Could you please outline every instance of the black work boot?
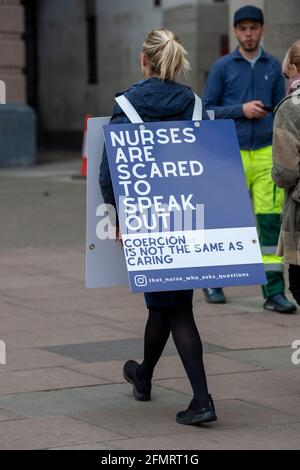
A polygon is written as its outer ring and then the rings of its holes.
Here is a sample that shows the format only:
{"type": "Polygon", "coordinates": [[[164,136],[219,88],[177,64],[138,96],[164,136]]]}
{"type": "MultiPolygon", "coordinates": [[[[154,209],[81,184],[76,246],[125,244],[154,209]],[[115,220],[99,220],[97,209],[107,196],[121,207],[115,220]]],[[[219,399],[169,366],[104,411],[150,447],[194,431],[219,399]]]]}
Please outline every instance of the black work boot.
{"type": "Polygon", "coordinates": [[[298,308],[283,295],[285,294],[280,293],[272,296],[268,298],[264,304],[264,309],[284,314],[289,314],[294,313],[297,309],[298,308]]]}
{"type": "Polygon", "coordinates": [[[203,289],[204,295],[205,293],[205,298],[208,303],[221,304],[222,304],[226,303],[226,299],[223,291],[222,288],[205,288],[207,289],[203,289]]]}
{"type": "Polygon", "coordinates": [[[145,380],[141,379],[138,375],[138,371],[139,365],[136,361],[132,360],[128,360],[125,364],[123,368],[123,375],[124,379],[133,385],[133,394],[136,399],[140,401],[147,401],[151,400],[151,380],[145,380]]]}
{"type": "Polygon", "coordinates": [[[206,405],[194,398],[192,400],[187,410],[177,413],[176,418],[176,422],[180,424],[189,425],[198,425],[203,423],[212,422],[217,420],[217,418],[213,401],[211,395],[209,395],[208,403],[206,405]]]}

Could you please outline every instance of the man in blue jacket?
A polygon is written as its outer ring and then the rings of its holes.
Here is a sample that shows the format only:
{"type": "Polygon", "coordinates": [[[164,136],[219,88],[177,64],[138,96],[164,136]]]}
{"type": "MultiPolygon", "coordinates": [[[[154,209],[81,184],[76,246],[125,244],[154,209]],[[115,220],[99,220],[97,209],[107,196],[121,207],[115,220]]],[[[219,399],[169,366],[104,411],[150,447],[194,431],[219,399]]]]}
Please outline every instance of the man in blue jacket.
{"type": "MultiPolygon", "coordinates": [[[[215,110],[215,119],[234,119],[235,121],[248,188],[252,191],[254,211],[256,215],[261,246],[268,283],[263,288],[263,294],[265,299],[264,308],[282,313],[293,313],[296,309],[295,305],[288,301],[284,294],[283,262],[281,258],[275,255],[280,229],[280,215],[282,211],[284,197],[282,189],[275,186],[271,177],[272,159],[272,148],[273,110],[285,95],[285,86],[279,61],[264,51],[260,45],[264,30],[264,18],[262,10],[253,6],[245,6],[236,11],[234,18],[234,27],[239,46],[235,51],[219,59],[213,66],[207,81],[204,97],[205,108],[215,110]]],[[[222,289],[205,289],[206,301],[213,303],[222,303],[226,301],[222,289]]]]}

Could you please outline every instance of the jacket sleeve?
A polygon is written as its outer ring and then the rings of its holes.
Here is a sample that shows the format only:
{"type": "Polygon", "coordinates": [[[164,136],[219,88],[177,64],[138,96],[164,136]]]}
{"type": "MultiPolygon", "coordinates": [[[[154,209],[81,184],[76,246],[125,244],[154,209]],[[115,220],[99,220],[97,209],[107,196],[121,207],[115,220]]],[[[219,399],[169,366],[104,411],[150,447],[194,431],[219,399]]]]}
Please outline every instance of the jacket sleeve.
{"type": "Polygon", "coordinates": [[[272,176],[275,183],[280,187],[287,189],[295,187],[299,184],[300,176],[300,141],[299,136],[300,126],[293,117],[292,104],[291,100],[287,100],[279,108],[275,117],[273,140],[273,163],[272,176]]]}
{"type": "MultiPolygon", "coordinates": [[[[113,188],[109,166],[107,155],[106,147],[104,146],[103,154],[101,163],[100,167],[99,180],[100,187],[104,202],[113,206],[116,208],[116,205],[113,188]]],[[[112,118],[109,124],[117,124],[128,123],[129,121],[117,103],[114,109],[112,118]]]]}
{"type": "Polygon", "coordinates": [[[104,202],[107,204],[114,205],[112,206],[116,207],[115,199],[113,189],[108,161],[106,147],[104,146],[103,154],[101,163],[100,167],[99,180],[100,187],[102,194],[104,202]]]}
{"type": "Polygon", "coordinates": [[[215,110],[215,119],[239,119],[244,118],[243,105],[242,103],[233,105],[226,106],[222,106],[221,103],[224,90],[224,83],[223,68],[219,63],[215,63],[212,68],[207,81],[205,88],[204,95],[203,99],[206,110],[215,110]]]}

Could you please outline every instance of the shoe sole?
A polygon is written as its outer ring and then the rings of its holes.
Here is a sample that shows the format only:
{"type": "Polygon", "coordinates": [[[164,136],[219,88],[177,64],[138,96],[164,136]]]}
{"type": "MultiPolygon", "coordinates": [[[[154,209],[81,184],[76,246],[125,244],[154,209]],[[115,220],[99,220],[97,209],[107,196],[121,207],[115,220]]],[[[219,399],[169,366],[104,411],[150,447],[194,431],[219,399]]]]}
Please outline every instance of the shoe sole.
{"type": "Polygon", "coordinates": [[[133,394],[135,398],[139,401],[150,401],[151,399],[151,395],[149,394],[144,394],[137,391],[134,381],[130,378],[129,378],[123,368],[123,376],[126,381],[130,383],[133,387],[133,394]]]}
{"type": "Polygon", "coordinates": [[[262,307],[267,311],[278,312],[276,313],[287,314],[293,314],[297,313],[297,308],[294,308],[290,310],[282,310],[276,309],[273,307],[264,307],[266,306],[262,307]]]}
{"type": "Polygon", "coordinates": [[[210,297],[205,294],[204,294],[206,302],[208,303],[215,304],[223,304],[227,303],[227,302],[226,298],[221,299],[216,301],[212,300],[210,297]]]}
{"type": "Polygon", "coordinates": [[[180,418],[176,417],[176,422],[180,424],[187,425],[197,425],[204,424],[209,422],[213,422],[217,421],[217,416],[215,415],[213,416],[206,416],[208,417],[202,416],[196,416],[192,419],[185,420],[184,418],[180,418]]]}
{"type": "Polygon", "coordinates": [[[226,302],[226,300],[214,301],[206,299],[206,302],[212,304],[225,304],[226,302]]]}

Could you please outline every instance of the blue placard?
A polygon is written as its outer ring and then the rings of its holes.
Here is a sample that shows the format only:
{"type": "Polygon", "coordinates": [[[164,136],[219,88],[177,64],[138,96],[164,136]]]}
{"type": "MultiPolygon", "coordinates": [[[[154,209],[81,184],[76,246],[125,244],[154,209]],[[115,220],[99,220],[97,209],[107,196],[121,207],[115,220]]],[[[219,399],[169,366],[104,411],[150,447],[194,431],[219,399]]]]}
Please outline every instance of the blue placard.
{"type": "Polygon", "coordinates": [[[230,120],[194,121],[112,125],[104,126],[105,140],[119,217],[131,289],[135,292],[167,291],[203,287],[218,287],[239,285],[264,284],[266,280],[251,203],[246,184],[234,122],[230,120]]]}

